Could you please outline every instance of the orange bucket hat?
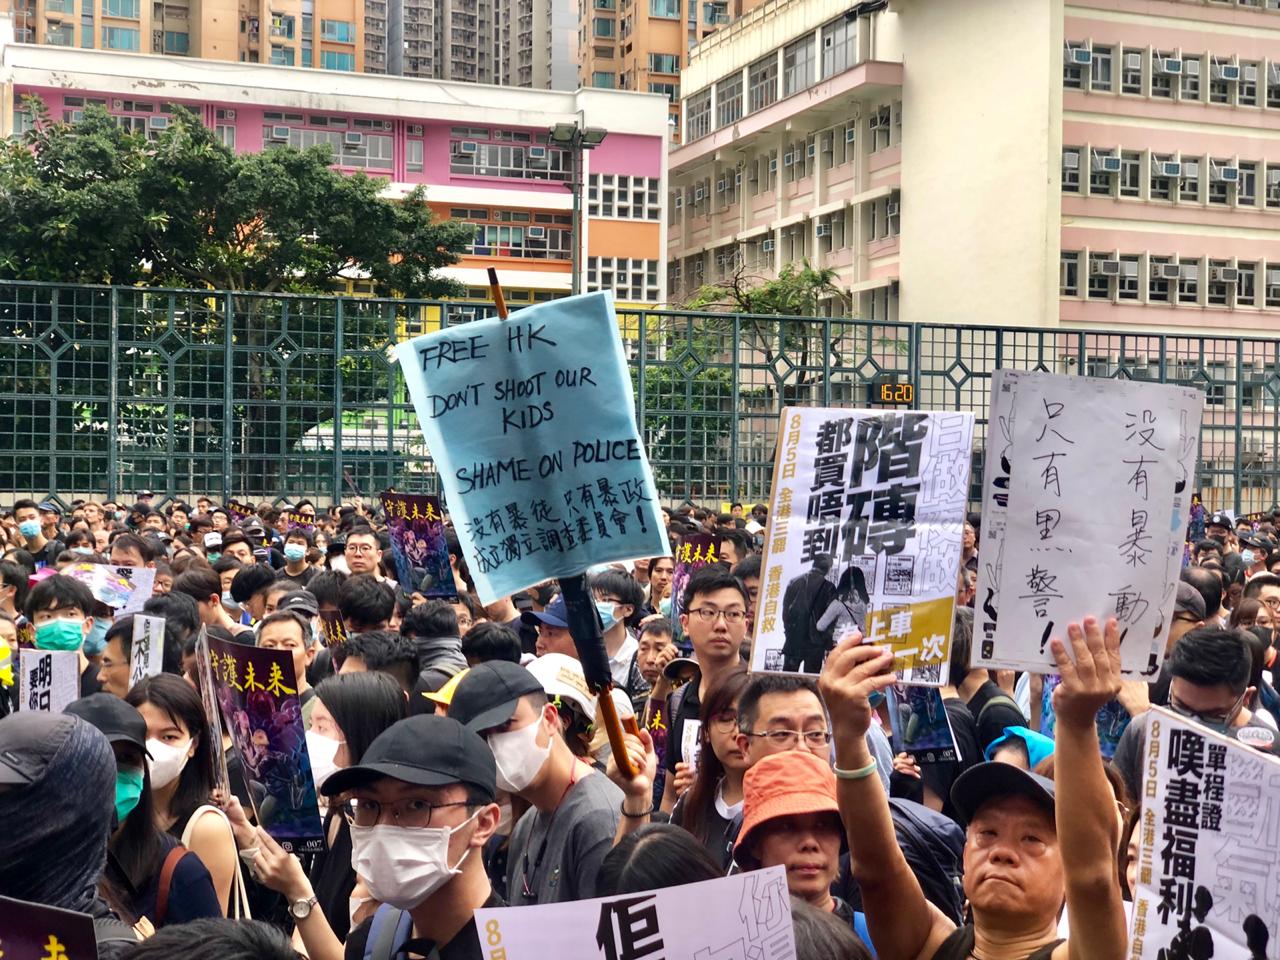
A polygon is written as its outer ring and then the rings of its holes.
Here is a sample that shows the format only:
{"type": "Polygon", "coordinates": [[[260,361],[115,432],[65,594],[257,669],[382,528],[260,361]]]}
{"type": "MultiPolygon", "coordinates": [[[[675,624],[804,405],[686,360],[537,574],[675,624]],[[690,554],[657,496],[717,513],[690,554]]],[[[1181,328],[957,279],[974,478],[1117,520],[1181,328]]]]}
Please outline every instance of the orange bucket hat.
{"type": "Polygon", "coordinates": [[[765,757],[750,768],[744,776],[743,822],[734,849],[734,860],[744,866],[742,858],[749,855],[751,836],[754,830],[771,820],[787,816],[830,812],[839,815],[839,809],[836,797],[836,780],[830,765],[807,751],[794,750],[765,757]]]}

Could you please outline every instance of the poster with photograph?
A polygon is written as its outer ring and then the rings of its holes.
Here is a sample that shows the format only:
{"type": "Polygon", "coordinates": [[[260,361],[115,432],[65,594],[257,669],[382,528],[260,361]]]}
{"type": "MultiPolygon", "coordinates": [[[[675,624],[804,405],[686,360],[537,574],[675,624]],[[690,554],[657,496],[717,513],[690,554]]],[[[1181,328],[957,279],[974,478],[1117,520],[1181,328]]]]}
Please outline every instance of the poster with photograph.
{"type": "Polygon", "coordinates": [[[846,637],[860,632],[867,641],[894,650],[895,670],[903,683],[938,686],[947,682],[952,624],[966,510],[974,417],[969,413],[796,408],[782,410],[752,655],[752,670],[818,673],[829,650],[846,637]]]}
{"type": "Polygon", "coordinates": [[[892,746],[895,753],[908,753],[920,764],[957,761],[961,759],[951,724],[939,688],[932,687],[896,685],[887,691],[892,734],[892,746]]]}
{"type": "Polygon", "coordinates": [[[455,599],[458,593],[449,559],[449,552],[445,532],[443,509],[438,498],[433,496],[404,494],[387,491],[380,496],[386,518],[397,579],[406,592],[418,592],[431,599],[455,599]]]}

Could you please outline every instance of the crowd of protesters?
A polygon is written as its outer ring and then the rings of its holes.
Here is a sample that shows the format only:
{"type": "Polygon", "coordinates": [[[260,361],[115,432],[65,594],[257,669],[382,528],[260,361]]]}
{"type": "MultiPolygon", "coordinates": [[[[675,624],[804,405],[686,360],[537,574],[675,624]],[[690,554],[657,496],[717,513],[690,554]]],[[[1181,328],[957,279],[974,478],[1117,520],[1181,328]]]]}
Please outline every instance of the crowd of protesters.
{"type": "Polygon", "coordinates": [[[861,641],[866,587],[829,580],[821,569],[787,586],[782,609],[789,667],[821,668],[821,677],[747,672],[767,512],[763,506],[720,513],[689,504],[663,511],[673,546],[691,534],[712,534],[720,560],[691,575],[672,619],[673,556],[593,568],[589,582],[601,621],[618,710],[639,722],[625,742],[634,777],[621,775],[573,644],[565,602],[554,581],[481,605],[456,536],[448,534],[457,599],[426,599],[417,583],[397,583],[384,522],[360,501],[321,509],[309,501],[260,505],[249,517],[207,498],[161,501],[145,491],[125,502],[18,500],[0,521],[0,895],[92,915],[101,958],[485,958],[473,915],[482,907],[542,904],[651,890],[781,865],[792,897],[798,958],[1117,960],[1127,956],[1147,709],[1154,703],[1271,753],[1280,709],[1271,675],[1280,616],[1280,554],[1275,525],[1210,515],[1182,570],[1163,668],[1154,683],[1120,681],[1117,624],[1088,617],[1051,641],[1057,678],[969,668],[981,518],[966,526],[948,685],[941,690],[960,759],[926,764],[893,751],[884,691],[893,683],[892,654],[861,641]],[[195,643],[202,626],[209,636],[292,653],[317,789],[324,799],[325,852],[297,858],[257,826],[229,738],[213,738],[199,691],[195,643]],[[142,611],[165,618],[163,672],[130,686],[131,617],[115,617],[79,580],[50,572],[83,562],[155,568],[155,589],[142,611]],[[81,695],[62,715],[15,710],[18,647],[80,651],[81,695]],[[1119,703],[1123,732],[1100,740],[1095,717],[1119,703]],[[217,750],[230,764],[231,794],[216,790],[210,773],[217,750]],[[346,642],[325,646],[325,620],[341,620],[346,642]]]}

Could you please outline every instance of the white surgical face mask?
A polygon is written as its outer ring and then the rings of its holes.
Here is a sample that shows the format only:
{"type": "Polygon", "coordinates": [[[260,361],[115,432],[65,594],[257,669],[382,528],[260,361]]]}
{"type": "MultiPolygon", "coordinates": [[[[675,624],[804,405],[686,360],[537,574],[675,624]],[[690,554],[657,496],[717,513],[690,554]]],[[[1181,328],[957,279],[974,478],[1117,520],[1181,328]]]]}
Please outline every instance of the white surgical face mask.
{"type": "Polygon", "coordinates": [[[513,793],[519,793],[531,784],[549,757],[551,745],[549,738],[546,746],[538,747],[537,740],[538,732],[542,725],[540,720],[520,729],[488,735],[488,743],[495,758],[497,770],[497,784],[499,789],[513,793]]]}
{"type": "Polygon", "coordinates": [[[166,744],[156,739],[147,739],[148,763],[152,789],[164,788],[178,778],[188,762],[188,752],[191,746],[191,740],[176,744],[166,744]]]}
{"type": "Polygon", "coordinates": [[[478,811],[457,827],[424,828],[379,824],[369,827],[351,825],[352,868],[365,881],[372,897],[400,909],[409,910],[419,905],[453,877],[461,873],[461,865],[470,852],[470,847],[453,867],[448,866],[448,844],[453,833],[461,829],[478,815],[478,811]]]}
{"type": "Polygon", "coordinates": [[[338,768],[336,761],[336,754],[342,742],[309,729],[305,734],[305,738],[313,776],[318,793],[325,782],[338,768]]]}

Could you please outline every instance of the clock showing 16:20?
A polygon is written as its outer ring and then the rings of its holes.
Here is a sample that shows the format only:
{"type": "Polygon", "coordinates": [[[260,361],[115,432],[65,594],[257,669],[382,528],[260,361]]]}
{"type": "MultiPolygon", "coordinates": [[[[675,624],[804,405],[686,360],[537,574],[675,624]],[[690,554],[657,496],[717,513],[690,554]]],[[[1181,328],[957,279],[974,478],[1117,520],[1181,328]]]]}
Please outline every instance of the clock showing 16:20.
{"type": "Polygon", "coordinates": [[[868,397],[868,405],[891,406],[913,406],[915,401],[915,389],[913,384],[896,382],[889,380],[878,380],[869,384],[868,397]]]}

